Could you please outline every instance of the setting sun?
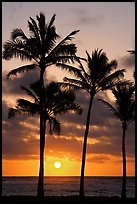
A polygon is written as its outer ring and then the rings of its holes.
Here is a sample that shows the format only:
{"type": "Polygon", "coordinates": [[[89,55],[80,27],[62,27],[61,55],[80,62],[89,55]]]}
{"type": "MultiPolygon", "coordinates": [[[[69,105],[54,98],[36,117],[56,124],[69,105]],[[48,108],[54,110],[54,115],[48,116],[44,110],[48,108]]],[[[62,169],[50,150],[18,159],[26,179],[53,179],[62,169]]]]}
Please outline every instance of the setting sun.
{"type": "Polygon", "coordinates": [[[61,166],[61,162],[57,161],[54,163],[54,167],[56,168],[60,168],[61,166]]]}

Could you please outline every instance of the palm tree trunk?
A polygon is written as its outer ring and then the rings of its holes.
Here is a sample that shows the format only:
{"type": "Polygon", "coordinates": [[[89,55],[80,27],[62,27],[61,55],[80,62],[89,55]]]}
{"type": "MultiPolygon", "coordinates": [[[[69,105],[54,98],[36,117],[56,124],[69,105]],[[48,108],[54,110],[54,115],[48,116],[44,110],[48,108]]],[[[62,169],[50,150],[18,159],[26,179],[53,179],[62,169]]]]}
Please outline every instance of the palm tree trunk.
{"type": "Polygon", "coordinates": [[[44,72],[42,70],[44,69],[41,69],[40,74],[40,86],[41,84],[40,93],[40,167],[39,172],[38,185],[37,196],[39,197],[43,197],[44,195],[44,154],[45,138],[45,134],[44,123],[43,108],[43,78],[44,72]]]}
{"type": "Polygon", "coordinates": [[[80,190],[79,194],[80,196],[84,196],[84,172],[85,168],[86,154],[87,141],[89,128],[90,120],[90,116],[92,105],[93,100],[93,96],[91,96],[90,99],[88,110],[86,124],[86,126],[84,138],[83,148],[82,157],[81,173],[80,182],[80,190]]]}
{"type": "Polygon", "coordinates": [[[40,140],[40,165],[39,174],[38,183],[38,187],[37,196],[39,197],[43,197],[44,195],[44,145],[43,140],[44,142],[43,136],[43,132],[42,134],[43,128],[43,127],[39,129],[41,129],[40,140]]]}
{"type": "Polygon", "coordinates": [[[126,153],[125,144],[125,140],[126,128],[127,127],[123,126],[123,130],[122,145],[122,150],[123,164],[123,173],[122,188],[122,192],[121,196],[122,198],[126,198],[126,153]]]}

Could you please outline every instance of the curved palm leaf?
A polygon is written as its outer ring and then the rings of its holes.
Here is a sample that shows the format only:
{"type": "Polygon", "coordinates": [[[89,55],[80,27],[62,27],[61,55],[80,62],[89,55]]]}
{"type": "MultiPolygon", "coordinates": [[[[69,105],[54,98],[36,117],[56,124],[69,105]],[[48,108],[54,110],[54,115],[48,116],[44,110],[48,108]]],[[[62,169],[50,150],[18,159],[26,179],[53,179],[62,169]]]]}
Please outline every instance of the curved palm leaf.
{"type": "Polygon", "coordinates": [[[97,92],[101,90],[105,90],[112,89],[115,85],[119,83],[120,78],[124,77],[124,75],[125,69],[120,69],[122,70],[118,70],[109,75],[98,82],[97,81],[98,85],[97,92]]]}
{"type": "Polygon", "coordinates": [[[49,123],[50,129],[49,127],[49,132],[52,136],[53,132],[54,132],[58,134],[59,136],[61,129],[61,123],[54,117],[50,117],[49,119],[49,123]]]}
{"type": "Polygon", "coordinates": [[[25,91],[29,96],[31,96],[32,99],[34,99],[35,103],[39,103],[39,98],[37,98],[35,94],[29,89],[23,86],[21,86],[21,89],[25,91]]]}
{"type": "Polygon", "coordinates": [[[114,88],[113,86],[112,92],[115,98],[115,107],[108,103],[108,102],[101,99],[98,100],[102,101],[105,105],[107,105],[110,110],[121,120],[121,123],[126,123],[127,125],[135,119],[135,96],[134,91],[135,93],[135,88],[132,81],[131,83],[129,80],[127,81],[119,82],[114,88]]]}
{"type": "Polygon", "coordinates": [[[16,41],[8,41],[4,43],[3,47],[4,49],[2,55],[3,59],[8,60],[12,59],[13,57],[18,58],[20,58],[22,60],[32,60],[33,58],[33,57],[30,52],[27,52],[29,51],[25,48],[27,48],[25,44],[25,43],[20,40],[17,39],[16,41]]]}
{"type": "Polygon", "coordinates": [[[22,110],[18,109],[18,107],[14,108],[9,108],[8,113],[8,118],[10,119],[16,117],[14,116],[22,115],[22,110]]]}
{"type": "Polygon", "coordinates": [[[48,62],[52,62],[53,59],[55,64],[55,62],[69,62],[70,59],[72,59],[76,58],[75,55],[75,54],[77,50],[76,46],[74,45],[76,44],[67,44],[67,41],[71,41],[76,33],[80,31],[78,30],[72,32],[68,35],[62,40],[54,47],[46,58],[47,63],[48,62]],[[62,56],[61,56],[64,52],[66,54],[64,55],[62,56]],[[64,49],[66,52],[66,53],[63,51],[63,47],[64,49]],[[73,57],[74,54],[74,58],[70,58],[72,57],[73,57]],[[58,57],[57,59],[56,57],[57,55],[58,57]],[[67,55],[72,54],[69,56],[67,55]],[[63,57],[63,56],[64,56],[64,60],[63,57]],[[60,61],[59,59],[60,56],[60,61]],[[55,59],[54,58],[55,55],[55,59]]]}
{"type": "Polygon", "coordinates": [[[13,31],[11,33],[11,40],[14,41],[18,38],[22,38],[20,39],[24,40],[22,39],[27,40],[28,39],[26,35],[25,34],[22,29],[21,29],[15,28],[17,29],[13,29],[13,31]]]}
{"type": "Polygon", "coordinates": [[[84,81],[76,79],[71,79],[67,77],[64,77],[63,81],[64,79],[64,82],[69,82],[67,83],[71,85],[69,86],[74,86],[75,90],[76,88],[79,89],[77,88],[82,89],[83,89],[90,93],[91,87],[92,86],[84,81]]]}
{"type": "Polygon", "coordinates": [[[29,65],[25,65],[12,70],[6,75],[8,79],[11,75],[17,75],[18,73],[22,73],[26,71],[29,71],[30,69],[30,71],[35,69],[37,66],[36,64],[31,64],[29,65]]]}
{"type": "Polygon", "coordinates": [[[28,113],[28,114],[33,116],[34,115],[39,115],[40,113],[40,109],[39,104],[31,102],[27,100],[23,99],[18,99],[17,102],[17,107],[15,108],[18,108],[22,110],[22,112],[26,113],[27,111],[28,113]]]}
{"type": "Polygon", "coordinates": [[[107,105],[108,109],[109,110],[117,117],[121,117],[120,116],[116,109],[108,102],[102,99],[98,99],[98,100],[103,102],[106,107],[107,105]]]}

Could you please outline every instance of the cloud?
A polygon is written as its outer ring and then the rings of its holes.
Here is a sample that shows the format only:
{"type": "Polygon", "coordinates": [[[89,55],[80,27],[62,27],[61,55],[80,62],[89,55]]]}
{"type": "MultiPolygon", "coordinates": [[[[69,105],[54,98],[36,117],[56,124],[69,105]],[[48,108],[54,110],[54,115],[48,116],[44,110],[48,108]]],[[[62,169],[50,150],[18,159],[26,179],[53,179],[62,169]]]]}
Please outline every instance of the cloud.
{"type": "Polygon", "coordinates": [[[12,159],[10,158],[16,159],[20,158],[25,159],[32,158],[32,155],[38,155],[39,142],[37,138],[36,140],[36,135],[39,134],[39,133],[37,125],[37,119],[35,118],[27,118],[27,116],[18,117],[9,120],[7,116],[8,108],[9,108],[6,103],[7,102],[3,101],[2,108],[2,116],[3,120],[2,127],[2,148],[3,158],[12,159]],[[35,125],[36,123],[36,127],[35,125]]]}
{"type": "MultiPolygon", "coordinates": [[[[38,157],[39,151],[39,119],[25,116],[15,118],[11,120],[7,119],[8,105],[8,101],[3,101],[2,110],[2,117],[3,121],[2,132],[2,138],[3,156],[10,159],[14,158],[34,158],[38,157]]],[[[97,100],[99,98],[103,98],[108,100],[110,96],[106,92],[95,97],[91,113],[91,121],[89,131],[87,150],[88,155],[96,154],[99,156],[103,154],[106,155],[114,155],[118,156],[121,155],[122,129],[119,120],[114,117],[107,109],[104,104],[97,100]],[[96,142],[89,142],[93,139],[96,142]]],[[[79,92],[77,95],[77,100],[84,110],[82,115],[72,114],[65,114],[58,118],[61,122],[61,136],[51,135],[48,134],[46,141],[45,155],[54,155],[64,157],[75,158],[75,160],[80,161],[81,157],[82,148],[84,132],[85,132],[86,118],[89,100],[88,95],[84,92],[79,92]]],[[[134,157],[135,153],[135,123],[132,123],[128,128],[126,136],[126,144],[127,156],[134,157]]],[[[17,83],[18,82],[14,82],[14,86],[11,81],[11,86],[9,89],[13,92],[17,83]]],[[[105,159],[100,157],[101,162],[105,162],[105,159]]]]}
{"type": "Polygon", "coordinates": [[[86,162],[87,160],[87,162],[91,162],[94,163],[92,162],[99,163],[105,163],[106,161],[110,161],[111,159],[109,156],[105,155],[95,155],[95,156],[87,158],[86,162]]]}
{"type": "Polygon", "coordinates": [[[122,66],[130,68],[135,68],[135,55],[133,54],[128,53],[128,55],[126,55],[119,59],[119,63],[120,62],[122,66]]]}
{"type": "Polygon", "coordinates": [[[39,78],[39,71],[40,70],[36,69],[35,70],[27,72],[25,72],[22,74],[20,74],[16,76],[14,76],[8,79],[6,77],[7,72],[3,72],[2,81],[3,81],[2,86],[2,93],[5,94],[9,94],[14,95],[23,94],[23,92],[20,87],[21,87],[21,85],[29,87],[31,83],[32,83],[38,80],[39,78]]]}
{"type": "MultiPolygon", "coordinates": [[[[12,95],[16,95],[16,96],[21,94],[22,96],[25,92],[22,91],[21,87],[22,85],[27,87],[29,88],[31,83],[33,83],[39,80],[40,76],[40,72],[38,68],[36,68],[36,69],[32,71],[28,71],[21,74],[19,74],[16,76],[11,76],[11,77],[7,79],[6,77],[7,73],[6,71],[3,71],[2,76],[2,93],[3,95],[7,94],[12,95]]],[[[57,77],[50,76],[50,79],[49,79],[47,74],[47,70],[46,69],[44,76],[45,83],[48,82],[53,81],[57,81],[56,78],[57,77]]]]}

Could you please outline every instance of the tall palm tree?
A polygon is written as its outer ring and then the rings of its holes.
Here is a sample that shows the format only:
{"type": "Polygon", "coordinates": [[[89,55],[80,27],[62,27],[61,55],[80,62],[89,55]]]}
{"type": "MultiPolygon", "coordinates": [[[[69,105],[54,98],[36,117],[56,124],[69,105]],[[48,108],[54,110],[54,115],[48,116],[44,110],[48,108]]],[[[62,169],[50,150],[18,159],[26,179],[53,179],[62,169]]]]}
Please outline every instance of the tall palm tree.
{"type": "Polygon", "coordinates": [[[108,102],[101,99],[98,99],[103,102],[114,115],[120,120],[123,132],[122,137],[122,149],[123,167],[123,172],[122,191],[122,195],[121,193],[122,198],[126,198],[126,150],[125,145],[126,131],[128,127],[129,124],[134,120],[135,120],[135,87],[133,83],[134,82],[126,81],[124,82],[122,82],[116,85],[116,87],[112,89],[112,92],[115,98],[115,105],[113,105],[108,102]]]}
{"type": "MultiPolygon", "coordinates": [[[[43,109],[43,117],[44,115],[43,121],[43,125],[44,135],[42,143],[43,146],[40,150],[41,157],[40,158],[40,167],[44,173],[44,155],[45,139],[46,127],[49,122],[50,131],[50,135],[53,132],[60,133],[60,123],[57,118],[56,116],[61,115],[59,114],[65,113],[71,111],[76,112],[80,115],[82,113],[82,109],[80,107],[76,102],[75,104],[75,95],[73,91],[66,90],[61,90],[61,89],[57,83],[53,82],[50,82],[45,88],[44,86],[42,91],[43,95],[43,104],[44,102],[43,109]]],[[[12,118],[18,115],[26,114],[29,116],[40,115],[40,94],[39,90],[40,86],[40,82],[39,81],[36,83],[31,85],[30,88],[32,89],[29,89],[23,86],[21,88],[31,97],[32,101],[31,101],[24,99],[19,99],[17,100],[17,104],[15,108],[10,108],[8,114],[8,118],[12,118]]],[[[38,186],[39,184],[38,191],[42,186],[43,188],[44,180],[41,187],[41,185],[39,181],[38,186]]]]}
{"type": "MultiPolygon", "coordinates": [[[[65,38],[57,43],[57,40],[61,37],[56,33],[56,28],[54,24],[55,18],[55,13],[52,17],[49,23],[46,23],[45,15],[41,12],[40,14],[36,16],[36,21],[31,16],[28,22],[28,26],[31,36],[27,37],[23,30],[18,28],[14,29],[11,33],[11,39],[4,43],[3,48],[3,57],[5,60],[9,60],[13,58],[18,58],[23,61],[29,61],[33,63],[27,65],[16,68],[10,71],[7,75],[7,77],[30,70],[34,70],[37,66],[40,71],[40,109],[40,150],[43,146],[44,130],[43,124],[44,122],[43,109],[43,103],[44,103],[42,95],[42,89],[44,85],[44,81],[43,77],[46,68],[57,63],[57,62],[62,63],[75,62],[75,55],[77,51],[77,47],[71,41],[76,33],[80,30],[76,30],[67,35],[65,38]]],[[[40,185],[38,185],[38,196],[44,196],[43,183],[43,172],[42,167],[40,164],[39,181],[40,185]]],[[[40,152],[40,158],[43,156],[40,152]]]]}
{"type": "Polygon", "coordinates": [[[117,66],[117,61],[115,60],[110,61],[112,62],[108,62],[108,57],[107,59],[106,53],[102,52],[102,49],[96,49],[92,52],[92,56],[91,57],[87,51],[86,52],[87,56],[87,60],[85,60],[87,65],[85,69],[82,63],[83,59],[78,58],[79,68],[72,66],[58,63],[58,66],[60,66],[65,69],[67,69],[73,73],[76,78],[71,78],[65,77],[64,79],[64,83],[62,83],[62,86],[68,86],[77,89],[84,89],[89,95],[89,105],[87,115],[85,132],[84,137],[83,147],[82,158],[81,172],[80,183],[80,189],[79,194],[80,196],[84,196],[84,175],[86,156],[86,151],[88,134],[89,130],[90,120],[90,115],[92,107],[93,100],[95,95],[100,91],[103,91],[109,89],[117,83],[123,75],[124,69],[118,70],[116,70],[117,66]]]}

